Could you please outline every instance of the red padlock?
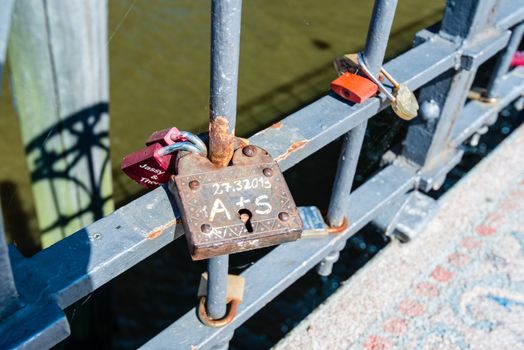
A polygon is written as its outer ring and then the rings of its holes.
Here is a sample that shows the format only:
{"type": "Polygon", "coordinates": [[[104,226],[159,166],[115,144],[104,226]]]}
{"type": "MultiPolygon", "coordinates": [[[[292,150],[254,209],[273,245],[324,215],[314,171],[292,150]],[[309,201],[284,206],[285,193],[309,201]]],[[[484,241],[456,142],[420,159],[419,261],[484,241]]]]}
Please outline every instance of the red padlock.
{"type": "Polygon", "coordinates": [[[121,164],[121,170],[127,174],[130,178],[139,184],[149,189],[153,189],[170,180],[171,173],[168,171],[173,154],[160,155],[158,151],[163,147],[158,141],[148,146],[124,157],[121,164]]]}
{"type": "Polygon", "coordinates": [[[356,74],[348,73],[344,73],[335,80],[331,82],[331,89],[338,95],[345,99],[355,103],[361,103],[374,96],[377,94],[378,88],[371,80],[356,74]]]}
{"type": "Polygon", "coordinates": [[[167,146],[179,141],[185,141],[185,138],[181,136],[181,133],[179,129],[175,127],[164,129],[163,130],[157,131],[151,134],[147,141],[145,142],[146,146],[153,145],[151,144],[158,143],[163,146],[167,146]]]}

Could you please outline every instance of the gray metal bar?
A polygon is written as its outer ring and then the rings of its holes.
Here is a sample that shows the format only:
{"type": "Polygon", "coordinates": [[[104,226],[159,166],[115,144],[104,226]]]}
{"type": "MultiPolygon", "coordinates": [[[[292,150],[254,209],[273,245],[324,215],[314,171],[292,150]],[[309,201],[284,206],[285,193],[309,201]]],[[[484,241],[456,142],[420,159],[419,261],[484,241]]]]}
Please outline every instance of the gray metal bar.
{"type": "MultiPolygon", "coordinates": [[[[344,136],[342,148],[340,155],[327,217],[328,224],[331,226],[338,226],[342,224],[344,216],[346,216],[349,206],[349,200],[355,174],[367,126],[367,121],[364,121],[357,126],[344,136]]],[[[396,8],[397,0],[376,0],[374,5],[363,55],[366,63],[371,74],[378,75],[383,61],[396,8]]],[[[338,260],[339,250],[343,249],[343,245],[337,247],[336,251],[320,264],[317,270],[319,274],[325,276],[330,274],[332,269],[333,263],[338,260]]]]}
{"type": "MultiPolygon", "coordinates": [[[[351,190],[358,161],[367,124],[367,121],[363,121],[346,135],[343,140],[343,144],[333,188],[333,191],[327,216],[328,224],[336,226],[342,224],[343,217],[346,215],[349,205],[349,194],[351,190]]],[[[378,75],[383,61],[391,28],[393,22],[397,1],[395,0],[376,0],[373,9],[364,52],[364,57],[371,74],[378,75]]]]}
{"type": "MultiPolygon", "coordinates": [[[[236,118],[238,75],[242,0],[213,0],[211,12],[211,69],[210,100],[211,124],[217,117],[224,117],[228,122],[228,130],[230,134],[234,134],[236,118]]],[[[226,313],[226,301],[228,266],[229,257],[226,255],[217,257],[208,260],[208,293],[206,301],[207,312],[210,317],[216,319],[223,317],[226,313]]],[[[211,152],[214,152],[213,143],[211,143],[211,152]]]]}
{"type": "Polygon", "coordinates": [[[348,212],[350,224],[348,231],[340,235],[334,235],[319,239],[306,239],[280,245],[252,266],[242,273],[246,281],[244,298],[238,309],[237,316],[230,325],[222,328],[211,328],[203,326],[198,320],[194,310],[190,311],[156,336],[143,345],[142,349],[159,349],[168,348],[174,344],[181,349],[188,349],[192,346],[201,350],[209,349],[231,331],[238,327],[279,294],[317,264],[338,245],[355,233],[377,216],[381,210],[393,200],[414,188],[415,182],[415,169],[406,168],[395,165],[390,165],[357,189],[351,195],[351,202],[360,204],[348,212]]]}
{"type": "MultiPolygon", "coordinates": [[[[419,99],[422,105],[430,102],[436,105],[437,115],[430,118],[422,113],[422,117],[410,126],[406,139],[403,155],[412,161],[422,166],[426,172],[445,163],[455,155],[455,150],[448,148],[451,134],[472,84],[477,68],[472,68],[468,70],[461,69],[456,73],[450,70],[420,90],[419,99]]],[[[485,29],[494,25],[497,0],[480,1],[476,0],[465,0],[458,2],[449,0],[445,12],[440,31],[440,35],[460,44],[465,43],[467,47],[469,41],[475,41],[486,37],[485,29]]],[[[491,49],[497,49],[496,45],[491,49]]]]}
{"type": "Polygon", "coordinates": [[[241,12],[242,0],[213,0],[211,11],[211,70],[210,93],[210,106],[211,118],[224,117],[229,121],[229,131],[233,132],[235,128],[237,103],[237,89],[241,23],[241,12]]]}
{"type": "Polygon", "coordinates": [[[216,257],[208,260],[207,267],[209,276],[207,285],[208,295],[206,301],[206,306],[208,314],[211,318],[217,319],[222,317],[226,314],[227,280],[229,261],[229,256],[227,255],[216,257]]]}
{"type": "Polygon", "coordinates": [[[499,97],[496,103],[489,104],[478,101],[470,101],[463,109],[453,132],[451,139],[451,146],[455,148],[459,146],[484,125],[489,124],[500,111],[506,106],[521,96],[524,90],[524,67],[517,67],[509,73],[503,76],[499,83],[493,89],[493,94],[499,97]]]}
{"type": "Polygon", "coordinates": [[[496,15],[496,19],[497,27],[504,29],[508,29],[516,25],[521,22],[524,14],[524,0],[501,0],[496,15]]]}
{"type": "Polygon", "coordinates": [[[488,98],[494,97],[498,97],[494,93],[498,85],[504,77],[507,72],[508,72],[513,56],[517,50],[522,39],[524,32],[524,22],[515,27],[512,31],[510,40],[504,51],[500,53],[497,61],[496,66],[491,75],[490,80],[488,84],[486,93],[488,98]]]}

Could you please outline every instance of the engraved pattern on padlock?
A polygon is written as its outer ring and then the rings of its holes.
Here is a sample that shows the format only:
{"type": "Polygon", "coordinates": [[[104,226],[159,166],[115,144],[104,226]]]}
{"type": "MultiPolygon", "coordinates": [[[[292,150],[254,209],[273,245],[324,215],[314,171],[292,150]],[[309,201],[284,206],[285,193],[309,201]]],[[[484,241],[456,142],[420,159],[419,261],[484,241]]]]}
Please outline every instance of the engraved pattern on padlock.
{"type": "Polygon", "coordinates": [[[186,238],[192,258],[198,260],[220,255],[240,252],[274,245],[299,239],[302,228],[302,223],[296,206],[278,165],[264,149],[251,145],[236,150],[232,159],[232,165],[219,169],[205,157],[192,153],[180,157],[178,165],[178,173],[170,184],[170,188],[173,193],[180,211],[186,234],[186,238]]]}
{"type": "Polygon", "coordinates": [[[388,99],[390,100],[391,106],[394,111],[401,119],[410,120],[416,117],[419,109],[418,103],[414,94],[406,85],[400,84],[383,68],[381,68],[381,72],[393,85],[393,94],[369,71],[363,56],[361,52],[357,53],[358,63],[364,74],[376,84],[381,92],[385,94],[388,99]]]}

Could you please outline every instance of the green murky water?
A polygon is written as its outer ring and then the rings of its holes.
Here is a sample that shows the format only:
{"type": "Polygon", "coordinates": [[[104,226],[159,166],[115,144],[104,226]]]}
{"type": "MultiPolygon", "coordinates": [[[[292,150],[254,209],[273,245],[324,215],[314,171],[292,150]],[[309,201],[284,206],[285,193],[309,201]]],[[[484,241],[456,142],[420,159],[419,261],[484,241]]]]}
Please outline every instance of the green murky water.
{"type": "MultiPolygon", "coordinates": [[[[181,129],[199,132],[207,129],[209,78],[210,1],[197,0],[163,1],[129,0],[109,0],[111,156],[114,176],[114,196],[117,206],[126,202],[141,192],[140,187],[126,178],[119,170],[120,159],[126,154],[142,146],[143,142],[152,131],[175,125],[181,129]]],[[[322,1],[312,0],[244,0],[242,24],[237,133],[241,136],[248,136],[255,131],[285,116],[326,93],[335,74],[330,61],[338,55],[362,49],[365,40],[373,1],[337,0],[322,1]]],[[[24,246],[24,240],[31,241],[37,234],[29,180],[16,116],[9,94],[8,80],[5,75],[0,103],[0,128],[3,132],[0,141],[0,154],[5,164],[0,169],[0,189],[8,233],[16,231],[20,246],[24,246]]],[[[415,32],[435,22],[441,17],[444,1],[400,0],[387,54],[391,57],[408,48],[415,32]]]]}

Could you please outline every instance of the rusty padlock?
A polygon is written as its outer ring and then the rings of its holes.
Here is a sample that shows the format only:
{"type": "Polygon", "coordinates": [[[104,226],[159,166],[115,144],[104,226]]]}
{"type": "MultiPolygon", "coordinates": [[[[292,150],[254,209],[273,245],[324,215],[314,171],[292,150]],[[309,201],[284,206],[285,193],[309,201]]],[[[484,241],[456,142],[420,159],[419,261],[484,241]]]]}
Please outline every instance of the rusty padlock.
{"type": "Polygon", "coordinates": [[[143,148],[124,157],[121,164],[121,170],[133,180],[148,189],[153,189],[164,183],[168,182],[172,173],[172,162],[174,153],[180,151],[195,152],[203,155],[207,155],[207,148],[203,142],[194,134],[177,130],[177,133],[184,139],[189,140],[182,142],[173,142],[167,146],[163,146],[163,141],[156,141],[143,148]],[[194,140],[197,144],[187,141],[194,140]]]}
{"type": "Polygon", "coordinates": [[[331,89],[338,95],[345,99],[355,103],[361,103],[376,95],[378,90],[377,85],[368,79],[359,75],[351,73],[344,73],[338,77],[338,78],[331,82],[331,89]]]}
{"type": "Polygon", "coordinates": [[[189,153],[180,157],[178,163],[177,174],[169,185],[181,214],[191,256],[195,261],[221,255],[235,253],[265,247],[295,240],[299,238],[302,231],[302,223],[296,206],[278,165],[265,150],[252,144],[235,150],[230,166],[218,168],[205,157],[195,153],[189,153]]]}

